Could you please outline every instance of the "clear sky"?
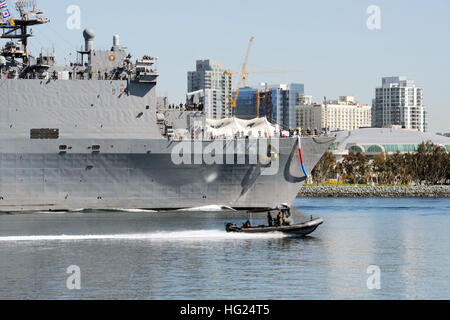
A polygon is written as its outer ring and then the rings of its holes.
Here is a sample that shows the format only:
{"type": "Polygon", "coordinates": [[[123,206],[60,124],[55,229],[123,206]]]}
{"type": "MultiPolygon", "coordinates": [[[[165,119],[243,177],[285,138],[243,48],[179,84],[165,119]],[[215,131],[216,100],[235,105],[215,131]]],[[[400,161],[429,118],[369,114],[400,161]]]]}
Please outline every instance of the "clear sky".
{"type": "Polygon", "coordinates": [[[91,27],[96,31],[95,48],[107,48],[111,46],[113,34],[119,34],[123,45],[136,57],[146,54],[158,57],[158,68],[159,74],[158,95],[168,95],[171,102],[182,102],[186,93],[187,71],[195,70],[195,60],[209,58],[217,60],[234,71],[239,71],[251,36],[256,37],[247,70],[302,69],[304,73],[284,74],[250,75],[249,84],[256,84],[260,82],[279,83],[295,82],[304,83],[306,93],[313,95],[314,101],[321,102],[324,96],[331,99],[343,95],[353,95],[361,103],[370,104],[383,76],[405,75],[424,88],[424,97],[429,113],[429,127],[431,132],[450,131],[450,0],[324,0],[320,1],[280,0],[196,0],[158,1],[130,0],[125,2],[116,0],[41,0],[37,3],[51,20],[51,24],[34,27],[34,34],[40,37],[33,39],[31,49],[40,50],[41,46],[56,49],[59,63],[71,60],[69,53],[83,45],[82,28],[91,27]],[[65,24],[69,16],[66,12],[69,5],[78,5],[81,9],[81,30],[69,30],[65,24]],[[366,23],[370,15],[365,12],[370,5],[379,5],[381,16],[381,30],[369,30],[366,23]]]}

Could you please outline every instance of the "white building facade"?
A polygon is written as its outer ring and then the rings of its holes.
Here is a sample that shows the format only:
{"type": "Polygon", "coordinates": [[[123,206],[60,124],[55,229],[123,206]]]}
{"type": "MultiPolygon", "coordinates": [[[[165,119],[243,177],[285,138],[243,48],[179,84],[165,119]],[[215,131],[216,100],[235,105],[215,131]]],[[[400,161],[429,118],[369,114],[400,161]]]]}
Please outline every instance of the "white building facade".
{"type": "Polygon", "coordinates": [[[231,108],[226,108],[228,97],[232,97],[232,77],[229,69],[216,61],[208,59],[209,60],[200,60],[196,61],[196,71],[188,72],[188,94],[194,92],[201,90],[205,90],[204,93],[205,103],[204,101],[205,110],[211,110],[211,117],[215,119],[221,119],[231,116],[231,108]]]}
{"type": "Polygon", "coordinates": [[[326,129],[331,131],[346,130],[353,130],[364,127],[370,127],[372,122],[372,117],[371,106],[358,104],[352,96],[342,96],[337,100],[331,100],[321,104],[313,104],[305,105],[300,103],[306,100],[304,97],[299,96],[299,104],[296,110],[297,124],[297,128],[302,128],[306,130],[319,130],[326,129]]]}
{"type": "Polygon", "coordinates": [[[382,79],[382,86],[376,89],[376,96],[373,102],[372,117],[374,127],[387,127],[393,125],[398,125],[405,129],[416,129],[422,132],[427,132],[428,128],[427,113],[426,108],[423,103],[423,88],[416,87],[413,80],[409,80],[405,77],[400,77],[386,77],[382,79]]]}

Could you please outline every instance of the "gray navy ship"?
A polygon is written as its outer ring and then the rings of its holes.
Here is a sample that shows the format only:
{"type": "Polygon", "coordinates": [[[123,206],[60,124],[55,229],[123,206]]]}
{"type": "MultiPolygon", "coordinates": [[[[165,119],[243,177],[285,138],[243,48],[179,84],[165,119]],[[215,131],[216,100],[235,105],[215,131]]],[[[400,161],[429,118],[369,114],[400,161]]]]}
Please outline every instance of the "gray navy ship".
{"type": "Polygon", "coordinates": [[[154,67],[155,59],[149,55],[134,60],[120,44],[118,35],[113,37],[113,44],[110,50],[96,50],[94,45],[95,33],[88,28],[84,32],[85,47],[77,53],[78,61],[65,66],[57,66],[55,54],[42,52],[35,58],[29,50],[30,27],[50,22],[37,7],[27,10],[18,3],[20,17],[13,22],[0,18],[1,41],[0,62],[0,211],[6,212],[75,210],[84,209],[144,209],[167,210],[217,205],[240,209],[272,209],[283,203],[291,205],[305,179],[334,139],[326,137],[283,137],[266,135],[250,136],[236,133],[231,136],[207,136],[205,113],[199,108],[174,108],[158,110],[156,104],[156,90],[158,74],[154,67]],[[188,133],[184,136],[174,135],[181,130],[188,133]]]}

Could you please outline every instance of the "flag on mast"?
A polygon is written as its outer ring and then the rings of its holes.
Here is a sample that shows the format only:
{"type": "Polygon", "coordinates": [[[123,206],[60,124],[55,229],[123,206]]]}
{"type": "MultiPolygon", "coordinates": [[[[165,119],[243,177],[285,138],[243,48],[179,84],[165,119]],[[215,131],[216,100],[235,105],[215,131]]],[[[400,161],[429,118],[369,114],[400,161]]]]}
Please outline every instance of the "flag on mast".
{"type": "Polygon", "coordinates": [[[15,25],[15,23],[11,15],[7,5],[7,2],[5,1],[0,0],[1,1],[0,3],[1,17],[6,20],[6,23],[8,27],[16,26],[15,25]]]}

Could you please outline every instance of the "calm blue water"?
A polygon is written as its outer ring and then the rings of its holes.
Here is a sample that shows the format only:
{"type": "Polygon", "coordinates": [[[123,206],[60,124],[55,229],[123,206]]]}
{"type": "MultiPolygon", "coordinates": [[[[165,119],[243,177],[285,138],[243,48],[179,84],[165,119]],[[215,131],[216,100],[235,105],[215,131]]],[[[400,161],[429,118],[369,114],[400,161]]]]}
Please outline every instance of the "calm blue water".
{"type": "MultiPolygon", "coordinates": [[[[295,205],[303,214],[324,217],[325,223],[312,236],[305,238],[290,238],[280,234],[258,235],[227,234],[223,230],[223,223],[230,221],[240,222],[247,219],[247,215],[222,212],[159,213],[143,212],[95,212],[0,215],[0,299],[118,299],[374,299],[450,299],[450,199],[389,198],[385,199],[317,199],[303,198],[296,200],[295,205]],[[67,268],[72,265],[79,266],[81,273],[81,290],[68,290],[66,284],[67,268]],[[369,276],[367,269],[371,264],[380,267],[380,290],[369,290],[366,283],[369,276]]],[[[252,215],[253,223],[263,222],[266,215],[252,215]]]]}

